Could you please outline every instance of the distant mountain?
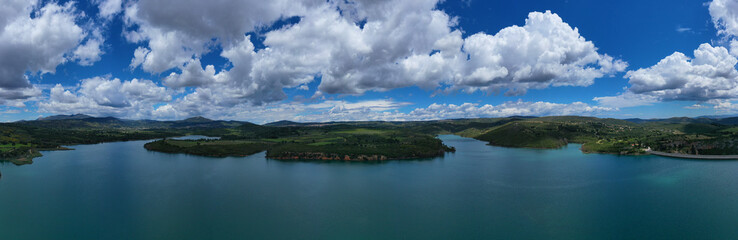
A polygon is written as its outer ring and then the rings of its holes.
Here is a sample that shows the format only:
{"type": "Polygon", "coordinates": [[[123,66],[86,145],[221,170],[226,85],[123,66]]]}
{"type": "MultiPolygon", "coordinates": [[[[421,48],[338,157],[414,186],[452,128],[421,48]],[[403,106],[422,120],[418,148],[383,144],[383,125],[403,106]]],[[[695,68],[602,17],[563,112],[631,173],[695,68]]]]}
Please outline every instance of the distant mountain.
{"type": "Polygon", "coordinates": [[[624,119],[626,121],[637,123],[645,123],[649,122],[660,123],[670,123],[674,124],[679,123],[703,123],[707,124],[718,123],[723,124],[719,120],[710,118],[702,117],[695,118],[683,117],[672,117],[674,118],[658,119],[642,119],[638,118],[624,119]]]}
{"type": "Polygon", "coordinates": [[[278,127],[283,126],[298,126],[305,125],[305,123],[300,123],[286,120],[282,120],[280,121],[273,122],[269,123],[263,125],[268,126],[274,126],[278,127]]]}
{"type": "Polygon", "coordinates": [[[716,119],[733,118],[738,117],[738,114],[732,114],[728,115],[708,115],[696,117],[699,118],[705,118],[716,119]]]}
{"type": "Polygon", "coordinates": [[[718,123],[726,125],[738,125],[738,117],[729,117],[727,118],[722,118],[717,120],[718,123]]]}
{"type": "MultiPolygon", "coordinates": [[[[338,126],[371,127],[379,126],[390,127],[405,127],[428,123],[427,127],[435,129],[455,129],[462,125],[479,129],[483,129],[513,121],[537,118],[528,116],[518,116],[506,118],[455,119],[422,121],[356,121],[334,122],[297,122],[285,120],[259,125],[248,122],[234,121],[214,120],[199,116],[175,121],[139,120],[130,120],[111,117],[94,117],[82,114],[58,115],[41,118],[37,120],[16,122],[13,124],[37,127],[50,127],[62,129],[193,129],[198,130],[235,128],[243,132],[254,132],[259,133],[271,127],[293,128],[298,127],[318,127],[334,125],[338,126]]],[[[628,122],[638,124],[699,124],[722,125],[738,125],[738,117],[719,118],[721,119],[702,117],[698,118],[678,117],[663,119],[642,119],[638,118],[626,119],[601,119],[590,117],[568,116],[557,116],[541,118],[550,121],[598,121],[613,124],[624,124],[628,122]]],[[[294,131],[287,128],[285,131],[294,131]]]]}
{"type": "Polygon", "coordinates": [[[186,120],[181,120],[181,122],[200,123],[207,122],[212,122],[213,120],[200,116],[196,116],[198,117],[193,117],[185,119],[186,120]]]}
{"type": "Polygon", "coordinates": [[[635,118],[631,118],[627,119],[622,119],[629,122],[638,123],[648,122],[650,120],[645,119],[635,118]]]}
{"type": "Polygon", "coordinates": [[[19,121],[14,124],[37,127],[50,127],[62,129],[203,129],[230,128],[237,127],[246,124],[252,124],[247,122],[213,120],[199,116],[177,121],[138,120],[121,119],[113,117],[94,117],[82,114],[77,114],[73,115],[59,115],[42,118],[32,121],[19,121]]]}
{"type": "Polygon", "coordinates": [[[93,117],[88,115],[82,114],[75,114],[73,115],[56,115],[45,117],[38,118],[37,120],[41,121],[56,120],[73,120],[84,119],[93,118],[93,117]]]}

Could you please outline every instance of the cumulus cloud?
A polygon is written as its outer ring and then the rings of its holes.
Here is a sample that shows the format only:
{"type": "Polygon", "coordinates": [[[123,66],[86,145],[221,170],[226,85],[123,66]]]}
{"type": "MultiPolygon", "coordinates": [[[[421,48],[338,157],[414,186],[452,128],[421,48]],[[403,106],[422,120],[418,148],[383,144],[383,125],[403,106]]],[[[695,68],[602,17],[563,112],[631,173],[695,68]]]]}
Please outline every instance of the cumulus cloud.
{"type": "Polygon", "coordinates": [[[683,108],[690,109],[705,109],[710,108],[714,110],[718,114],[734,114],[738,112],[738,99],[713,99],[715,100],[710,100],[702,103],[696,104],[690,106],[686,106],[683,108]]]}
{"type": "Polygon", "coordinates": [[[717,29],[719,34],[727,35],[732,36],[738,36],[738,1],[734,0],[713,0],[709,5],[709,12],[712,18],[713,23],[717,29]]]}
{"type": "Polygon", "coordinates": [[[12,90],[0,88],[0,105],[20,108],[24,108],[26,101],[34,100],[42,94],[42,90],[35,86],[30,86],[32,87],[24,88],[12,89],[12,90]]]}
{"type": "Polygon", "coordinates": [[[54,73],[57,66],[70,60],[77,61],[83,65],[89,65],[98,60],[101,53],[99,49],[102,42],[101,38],[93,36],[92,31],[77,24],[78,20],[84,15],[77,11],[72,1],[62,5],[52,2],[39,7],[37,1],[14,0],[4,1],[0,9],[0,56],[4,56],[0,60],[0,99],[11,99],[28,98],[39,95],[40,91],[29,82],[26,73],[37,74],[54,73]]]}
{"type": "Polygon", "coordinates": [[[215,69],[213,65],[208,65],[203,70],[199,59],[192,59],[180,68],[181,73],[177,73],[173,72],[170,75],[163,79],[163,83],[167,86],[173,88],[177,88],[199,86],[205,86],[211,83],[215,82],[215,69]]]}
{"type": "Polygon", "coordinates": [[[284,87],[293,87],[308,81],[317,73],[321,76],[320,92],[331,94],[360,94],[370,90],[381,91],[410,86],[418,86],[428,89],[437,88],[441,82],[451,85],[450,91],[462,89],[471,92],[479,90],[491,92],[509,89],[508,95],[519,95],[531,88],[545,88],[551,86],[590,86],[597,77],[625,70],[627,63],[598,53],[594,44],[580,36],[577,29],[571,27],[555,14],[534,12],[530,14],[525,26],[505,28],[495,35],[479,33],[463,39],[460,30],[454,30],[457,21],[440,10],[434,10],[435,1],[424,1],[425,4],[395,4],[390,7],[381,5],[396,3],[388,1],[381,1],[370,6],[389,11],[357,15],[366,16],[363,28],[330,6],[315,10],[290,27],[268,32],[264,42],[269,48],[258,52],[254,61],[255,82],[273,82],[277,79],[283,83],[275,86],[279,92],[284,87]]]}
{"type": "Polygon", "coordinates": [[[527,102],[519,100],[517,101],[510,101],[497,105],[469,103],[464,103],[459,105],[451,104],[432,104],[424,108],[417,108],[407,113],[396,111],[378,110],[367,107],[353,108],[340,107],[341,105],[334,107],[327,111],[321,111],[316,113],[299,115],[287,119],[306,122],[347,121],[364,121],[368,120],[381,121],[414,121],[448,119],[520,116],[584,115],[593,115],[610,111],[617,110],[612,108],[593,106],[580,102],[565,104],[545,102],[527,102]]]}
{"type": "Polygon", "coordinates": [[[567,104],[544,102],[527,102],[519,100],[506,102],[498,105],[466,103],[460,105],[448,104],[432,104],[426,108],[419,108],[414,110],[407,114],[405,119],[414,120],[442,119],[465,118],[496,117],[519,116],[543,116],[586,115],[591,115],[616,110],[615,108],[592,106],[582,102],[576,102],[567,104]]]}
{"type": "Polygon", "coordinates": [[[39,112],[59,114],[82,113],[98,116],[116,116],[132,118],[146,118],[150,117],[153,110],[153,105],[162,102],[167,102],[172,100],[170,93],[163,87],[159,87],[153,81],[135,79],[128,81],[122,81],[119,79],[110,79],[106,77],[96,77],[82,80],[80,85],[70,89],[65,89],[62,85],[57,84],[51,89],[47,100],[39,102],[39,112]]]}
{"type": "Polygon", "coordinates": [[[658,97],[649,95],[639,94],[635,94],[632,92],[627,91],[623,93],[615,96],[595,97],[593,100],[598,102],[601,106],[617,108],[635,107],[638,106],[650,105],[662,101],[658,97]]]}
{"type": "Polygon", "coordinates": [[[102,45],[104,44],[104,39],[102,35],[98,29],[94,29],[91,33],[89,38],[82,44],[77,47],[72,53],[72,59],[76,61],[83,66],[90,66],[101,59],[101,55],[105,53],[102,49],[102,45]]]}
{"type": "Polygon", "coordinates": [[[177,70],[164,79],[165,85],[176,88],[197,87],[191,98],[216,97],[219,103],[233,105],[243,102],[259,105],[286,99],[283,88],[301,88],[316,79],[321,79],[315,96],[327,94],[362,94],[368,91],[381,91],[412,86],[433,90],[444,86],[446,92],[462,90],[496,92],[507,90],[507,95],[521,95],[531,88],[538,89],[553,86],[590,86],[596,78],[624,70],[628,64],[598,52],[596,47],[554,13],[532,12],[524,25],[508,27],[493,35],[479,33],[465,39],[457,24],[457,19],[436,8],[438,0],[324,1],[274,1],[254,3],[250,1],[226,2],[179,1],[175,4],[164,1],[141,0],[127,6],[124,13],[128,29],[124,34],[129,41],[144,44],[135,51],[131,66],[155,73],[173,69],[177,70]],[[221,56],[229,60],[232,68],[216,72],[214,67],[201,65],[200,56],[214,49],[222,49],[221,56]],[[250,36],[251,31],[263,38],[264,49],[255,49],[250,36]],[[297,21],[274,29],[268,28],[274,21],[297,17],[297,21]]]}
{"type": "Polygon", "coordinates": [[[735,113],[738,109],[738,104],[736,104],[734,100],[722,99],[717,99],[715,100],[711,100],[706,103],[707,105],[711,105],[716,111],[723,113],[735,113]]]}
{"type": "Polygon", "coordinates": [[[609,56],[598,54],[596,48],[592,42],[586,40],[579,34],[578,29],[570,27],[557,15],[550,12],[534,12],[529,14],[526,24],[522,27],[516,26],[508,27],[503,29],[495,35],[489,35],[482,33],[475,34],[464,40],[464,52],[469,53],[469,59],[465,66],[466,70],[464,77],[457,80],[455,84],[459,88],[463,88],[469,91],[481,90],[486,91],[498,91],[509,88],[508,95],[517,95],[525,93],[529,89],[538,89],[550,86],[588,86],[594,83],[594,79],[616,72],[622,71],[628,66],[624,61],[616,60],[609,56]]]}
{"type": "Polygon", "coordinates": [[[209,46],[213,44],[213,39],[217,39],[218,43],[229,44],[231,40],[240,40],[245,33],[254,31],[259,27],[267,26],[283,17],[293,16],[301,12],[310,1],[293,1],[285,0],[263,1],[254,0],[240,1],[226,1],[222,0],[210,1],[188,0],[141,0],[131,4],[125,8],[124,19],[129,28],[125,35],[130,42],[145,42],[148,46],[138,52],[147,52],[136,57],[130,66],[135,67],[141,66],[147,72],[158,73],[182,65],[190,59],[193,55],[198,56],[209,51],[209,46]]]}
{"type": "Polygon", "coordinates": [[[208,108],[199,108],[194,101],[203,100],[190,98],[188,99],[179,99],[169,104],[161,106],[154,111],[153,116],[160,119],[180,119],[195,116],[205,116],[217,119],[235,119],[263,123],[281,120],[308,121],[316,121],[317,116],[322,116],[321,121],[337,121],[348,120],[338,116],[354,115],[361,112],[365,113],[369,113],[364,120],[376,120],[376,117],[370,116],[372,113],[393,112],[402,107],[410,105],[410,103],[402,102],[397,102],[390,99],[386,99],[368,100],[353,102],[334,100],[329,100],[316,103],[301,103],[297,102],[281,103],[272,103],[256,106],[243,103],[228,107],[219,106],[215,105],[208,108]]]}
{"type": "Polygon", "coordinates": [[[729,42],[729,46],[731,50],[731,54],[738,57],[738,39],[735,38],[738,37],[738,1],[734,0],[715,0],[709,3],[709,11],[715,27],[718,31],[718,34],[723,36],[725,41],[729,42]]]}
{"type": "Polygon", "coordinates": [[[502,117],[518,115],[531,116],[570,115],[595,115],[617,110],[616,108],[593,106],[581,102],[565,103],[510,101],[497,105],[469,103],[457,104],[432,104],[426,107],[417,108],[407,112],[401,110],[413,104],[405,102],[399,102],[389,99],[366,100],[353,102],[334,100],[328,100],[315,103],[272,103],[256,106],[241,103],[231,107],[212,106],[207,108],[198,108],[194,101],[201,101],[205,99],[179,99],[171,103],[161,106],[155,110],[152,116],[161,119],[181,119],[194,116],[205,116],[218,119],[233,119],[249,121],[257,123],[263,123],[281,120],[287,120],[303,122],[356,121],[414,121],[461,118],[502,117]]]}
{"type": "Polygon", "coordinates": [[[694,53],[694,59],[691,59],[683,54],[678,52],[668,56],[652,67],[629,72],[624,76],[630,80],[631,91],[635,93],[647,93],[656,95],[665,100],[707,100],[717,98],[728,98],[738,95],[738,71],[734,68],[738,61],[735,57],[730,55],[725,47],[714,47],[709,44],[702,44],[694,53]]]}
{"type": "Polygon", "coordinates": [[[738,26],[738,0],[715,0],[709,3],[709,11],[719,35],[725,38],[717,43],[725,46],[714,46],[708,43],[701,44],[690,57],[680,52],[676,52],[659,61],[656,65],[649,67],[627,72],[625,78],[629,79],[630,86],[621,95],[594,98],[599,103],[606,106],[627,107],[644,105],[664,101],[694,101],[699,102],[690,109],[702,108],[706,105],[711,105],[717,109],[726,109],[732,99],[738,98],[738,72],[736,68],[738,52],[738,26]]]}
{"type": "Polygon", "coordinates": [[[28,17],[33,9],[34,4],[30,2],[24,5],[18,3],[13,10],[27,14],[18,14],[16,18],[4,19],[6,24],[2,26],[0,34],[0,55],[4,56],[0,60],[0,87],[11,89],[29,87],[30,84],[24,74],[26,71],[47,73],[55,71],[56,66],[66,61],[64,54],[75,47],[85,37],[82,29],[74,23],[75,17],[71,3],[64,5],[49,4],[40,9],[36,18],[28,17]]]}
{"type": "MultiPolygon", "coordinates": [[[[456,20],[439,10],[434,9],[436,1],[417,0],[413,1],[358,1],[354,7],[358,10],[358,17],[366,21],[362,28],[348,16],[342,15],[328,7],[329,12],[318,13],[288,29],[267,36],[265,43],[285,43],[285,39],[297,36],[302,36],[322,44],[305,52],[286,51],[297,53],[297,56],[306,57],[318,52],[326,64],[316,69],[322,74],[322,81],[318,89],[323,93],[359,94],[371,90],[379,91],[415,85],[426,88],[436,87],[439,81],[451,77],[451,69],[446,66],[448,61],[457,57],[460,50],[460,32],[452,29],[457,25],[456,20]],[[319,34],[332,25],[341,25],[340,29],[328,35],[319,34]],[[436,59],[427,59],[434,50],[438,51],[436,59]],[[438,67],[436,74],[431,70],[421,68],[426,67],[438,67]],[[333,42],[338,42],[338,46],[329,46],[333,42]],[[440,64],[432,65],[438,59],[440,64]],[[443,53],[449,58],[441,58],[443,53]],[[341,32],[349,33],[344,36],[341,32]],[[419,67],[423,63],[429,63],[419,67]]],[[[284,49],[302,48],[294,45],[284,49]]]]}
{"type": "Polygon", "coordinates": [[[98,3],[99,15],[103,18],[109,19],[113,16],[121,12],[122,10],[122,0],[100,0],[102,1],[98,1],[98,3]]]}
{"type": "Polygon", "coordinates": [[[738,61],[735,56],[731,55],[725,47],[714,47],[706,43],[701,45],[694,52],[694,58],[688,57],[682,53],[678,52],[666,57],[653,66],[627,72],[625,78],[629,79],[630,87],[623,94],[613,97],[603,97],[594,99],[603,104],[623,107],[640,105],[660,101],[696,101],[703,102],[715,99],[729,99],[738,97],[738,72],[735,67],[738,61]]]}

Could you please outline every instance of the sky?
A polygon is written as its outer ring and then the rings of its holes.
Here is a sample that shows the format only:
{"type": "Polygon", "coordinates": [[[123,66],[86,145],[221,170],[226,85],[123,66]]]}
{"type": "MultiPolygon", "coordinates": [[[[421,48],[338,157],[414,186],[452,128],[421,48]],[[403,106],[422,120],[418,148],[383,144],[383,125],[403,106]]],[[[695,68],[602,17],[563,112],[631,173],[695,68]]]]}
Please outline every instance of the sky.
{"type": "Polygon", "coordinates": [[[104,0],[70,1],[0,0],[0,122],[30,120],[57,114],[83,114],[134,119],[178,120],[196,116],[261,123],[283,120],[306,122],[384,120],[423,120],[484,117],[574,115],[619,118],[648,118],[689,117],[738,114],[738,0],[695,1],[691,0],[613,1],[553,0],[482,1],[478,0],[301,0],[104,0]]]}

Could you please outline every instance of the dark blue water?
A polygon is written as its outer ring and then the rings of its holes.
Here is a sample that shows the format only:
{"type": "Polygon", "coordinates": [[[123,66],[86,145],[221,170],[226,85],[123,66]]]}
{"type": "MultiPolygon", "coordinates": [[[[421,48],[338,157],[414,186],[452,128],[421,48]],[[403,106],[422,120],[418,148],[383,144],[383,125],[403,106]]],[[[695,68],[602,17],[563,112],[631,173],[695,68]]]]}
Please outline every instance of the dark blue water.
{"type": "Polygon", "coordinates": [[[560,150],[535,150],[492,147],[478,141],[454,136],[440,136],[446,143],[457,148],[457,153],[426,161],[395,161],[378,164],[349,163],[285,162],[265,159],[263,153],[243,158],[213,158],[149,152],[142,147],[145,141],[123,142],[76,146],[74,151],[47,152],[32,165],[18,167],[11,164],[0,165],[0,239],[723,239],[736,239],[738,235],[738,161],[691,161],[653,156],[631,157],[580,153],[576,144],[560,150]]]}

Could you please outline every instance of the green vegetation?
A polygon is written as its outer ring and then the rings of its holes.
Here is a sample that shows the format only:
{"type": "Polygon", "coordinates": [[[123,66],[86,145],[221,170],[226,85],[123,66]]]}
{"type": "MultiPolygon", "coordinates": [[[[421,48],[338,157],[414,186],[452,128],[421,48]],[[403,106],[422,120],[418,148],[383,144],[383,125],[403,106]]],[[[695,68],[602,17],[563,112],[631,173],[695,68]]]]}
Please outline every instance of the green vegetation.
{"type": "Polygon", "coordinates": [[[241,126],[245,122],[203,120],[202,118],[196,118],[179,121],[123,120],[111,117],[101,118],[95,118],[83,115],[75,115],[71,116],[62,116],[32,121],[23,121],[0,124],[0,161],[8,161],[18,164],[27,164],[32,163],[32,159],[41,155],[38,150],[67,150],[61,145],[93,144],[104,142],[153,139],[191,134],[206,134],[213,131],[241,126]]]}
{"type": "Polygon", "coordinates": [[[245,125],[221,136],[221,140],[160,140],[146,144],[144,148],[154,151],[174,153],[183,153],[215,157],[247,155],[267,150],[266,156],[273,159],[292,160],[331,160],[376,161],[396,159],[411,159],[436,157],[454,149],[444,145],[440,140],[429,134],[420,134],[394,127],[376,128],[358,127],[351,124],[332,124],[325,126],[303,126],[272,127],[253,125],[245,125]]]}
{"type": "Polygon", "coordinates": [[[333,160],[375,160],[406,159],[427,158],[441,156],[446,152],[452,152],[456,150],[445,145],[438,139],[428,134],[420,134],[399,130],[357,128],[349,130],[324,131],[307,130],[305,134],[300,136],[284,138],[282,142],[268,149],[266,157],[277,159],[310,159],[333,160]]]}
{"type": "Polygon", "coordinates": [[[640,125],[622,120],[579,117],[546,117],[540,118],[521,120],[508,123],[497,127],[491,128],[479,135],[473,137],[480,140],[487,141],[494,145],[510,147],[549,148],[558,148],[570,143],[583,143],[582,150],[586,152],[616,153],[623,154],[638,154],[643,152],[640,146],[639,139],[649,133],[659,134],[640,125]]]}
{"type": "Polygon", "coordinates": [[[219,157],[236,156],[245,156],[257,153],[263,151],[267,148],[268,144],[256,142],[244,141],[228,141],[206,140],[178,140],[164,139],[144,144],[144,148],[148,150],[169,153],[183,153],[195,155],[219,157]]]}
{"type": "Polygon", "coordinates": [[[146,144],[144,148],[155,151],[217,157],[234,156],[244,156],[267,150],[267,157],[278,159],[326,159],[329,155],[333,161],[339,159],[362,160],[373,160],[435,157],[453,149],[446,146],[431,133],[415,133],[402,128],[395,123],[381,123],[377,122],[322,124],[318,126],[311,124],[297,124],[293,126],[291,122],[283,122],[285,126],[263,126],[246,122],[224,121],[215,121],[199,117],[180,121],[121,120],[116,118],[95,118],[83,115],[57,117],[40,120],[0,124],[0,141],[8,142],[8,147],[2,144],[0,159],[17,162],[39,156],[38,150],[48,150],[59,149],[63,145],[90,144],[103,142],[154,139],[165,139],[146,144]],[[183,135],[202,135],[220,137],[220,140],[174,140],[165,138],[183,135]]]}
{"type": "Polygon", "coordinates": [[[9,161],[17,165],[21,165],[28,164],[32,163],[32,158],[40,156],[40,153],[32,147],[32,145],[27,143],[23,144],[13,142],[7,143],[0,143],[0,160],[4,160],[9,161]]]}
{"type": "Polygon", "coordinates": [[[721,124],[720,120],[708,121],[704,119],[672,119],[636,122],[614,119],[605,119],[582,117],[541,117],[543,118],[522,119],[480,131],[481,133],[470,137],[489,142],[493,145],[512,147],[545,148],[558,148],[570,143],[582,143],[582,151],[587,152],[622,154],[645,154],[645,149],[649,147],[654,150],[673,153],[722,155],[738,153],[738,142],[733,141],[736,137],[736,130],[734,126],[721,124]]]}
{"type": "Polygon", "coordinates": [[[0,159],[18,164],[30,163],[32,158],[40,155],[38,150],[58,150],[64,145],[87,144],[114,141],[153,139],[164,139],[145,144],[146,149],[170,153],[182,153],[216,157],[248,155],[265,151],[268,158],[280,159],[358,160],[362,161],[423,158],[442,156],[445,152],[454,151],[434,136],[441,134],[455,134],[488,142],[492,145],[508,147],[541,148],[559,148],[570,143],[581,143],[583,152],[623,154],[645,154],[647,149],[670,153],[713,155],[738,154],[738,119],[678,118],[655,120],[630,119],[625,120],[570,116],[556,117],[520,117],[477,119],[462,119],[408,122],[363,122],[299,123],[284,121],[263,125],[233,121],[215,121],[199,117],[178,121],[124,120],[114,118],[95,118],[83,115],[51,117],[47,119],[0,124],[0,159]],[[220,137],[220,140],[174,140],[166,138],[191,134],[220,137]]]}

